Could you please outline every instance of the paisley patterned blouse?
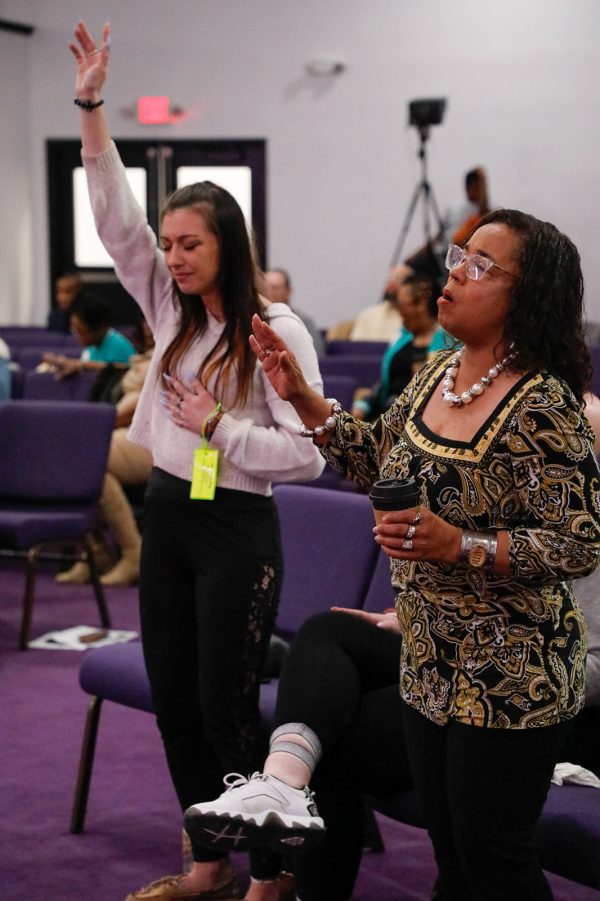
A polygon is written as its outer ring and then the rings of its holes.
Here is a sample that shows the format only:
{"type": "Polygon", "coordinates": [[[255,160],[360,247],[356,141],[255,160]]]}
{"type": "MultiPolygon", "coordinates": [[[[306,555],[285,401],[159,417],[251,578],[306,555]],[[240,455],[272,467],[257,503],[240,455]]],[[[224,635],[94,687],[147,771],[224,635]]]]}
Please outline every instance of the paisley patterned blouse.
{"type": "Polygon", "coordinates": [[[454,719],[464,724],[501,728],[525,728],[550,725],[574,716],[583,706],[586,645],[583,616],[571,589],[571,580],[592,572],[600,560],[600,474],[593,448],[593,432],[565,382],[547,373],[528,374],[516,383],[470,442],[444,439],[429,431],[420,417],[428,398],[441,382],[451,352],[442,351],[420,371],[391,408],[370,426],[343,413],[329,442],[321,448],[329,463],[368,488],[377,478],[412,476],[420,483],[422,504],[450,523],[471,530],[508,530],[511,575],[503,576],[431,561],[391,561],[391,570],[401,634],[400,689],[403,700],[439,725],[454,719]]]}

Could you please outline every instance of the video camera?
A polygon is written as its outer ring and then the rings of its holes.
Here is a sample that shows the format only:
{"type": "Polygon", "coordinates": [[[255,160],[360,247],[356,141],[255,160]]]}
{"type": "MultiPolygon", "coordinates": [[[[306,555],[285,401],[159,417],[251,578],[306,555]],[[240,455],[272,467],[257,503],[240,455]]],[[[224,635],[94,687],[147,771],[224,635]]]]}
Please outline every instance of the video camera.
{"type": "Polygon", "coordinates": [[[441,124],[446,106],[446,98],[438,98],[436,99],[424,99],[414,100],[409,103],[409,124],[422,129],[428,128],[429,126],[441,124]]]}

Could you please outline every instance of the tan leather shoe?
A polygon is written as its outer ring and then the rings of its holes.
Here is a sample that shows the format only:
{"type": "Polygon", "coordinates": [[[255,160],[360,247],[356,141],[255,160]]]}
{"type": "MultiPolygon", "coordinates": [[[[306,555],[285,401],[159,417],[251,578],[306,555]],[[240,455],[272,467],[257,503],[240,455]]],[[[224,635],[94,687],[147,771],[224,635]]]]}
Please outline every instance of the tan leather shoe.
{"type": "Polygon", "coordinates": [[[295,881],[294,877],[291,873],[281,872],[279,876],[279,901],[295,901],[296,896],[295,889],[295,881]]]}
{"type": "Polygon", "coordinates": [[[226,882],[212,889],[199,892],[191,892],[184,889],[181,884],[182,876],[167,876],[153,882],[147,886],[127,896],[126,901],[231,901],[231,899],[241,899],[243,895],[237,874],[232,868],[225,876],[226,882]]]}
{"type": "Polygon", "coordinates": [[[59,573],[55,576],[55,582],[63,584],[86,584],[90,582],[90,568],[88,564],[82,561],[79,561],[66,571],[59,573]]]}
{"type": "Polygon", "coordinates": [[[131,586],[137,582],[139,575],[139,566],[133,563],[126,558],[122,558],[113,568],[100,577],[100,582],[106,586],[131,586]]]}

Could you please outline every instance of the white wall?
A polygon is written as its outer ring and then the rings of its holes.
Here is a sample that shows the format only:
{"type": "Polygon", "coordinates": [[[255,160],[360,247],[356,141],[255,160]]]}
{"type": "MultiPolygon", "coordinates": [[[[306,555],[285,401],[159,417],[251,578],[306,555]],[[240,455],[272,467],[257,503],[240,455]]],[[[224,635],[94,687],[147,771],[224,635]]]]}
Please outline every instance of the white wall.
{"type": "Polygon", "coordinates": [[[28,322],[35,318],[33,284],[33,271],[40,261],[45,265],[45,253],[33,253],[34,245],[31,220],[34,205],[30,182],[31,166],[30,102],[29,73],[31,65],[31,41],[26,37],[0,31],[0,130],[0,160],[2,211],[0,218],[0,322],[28,322]]]}
{"type": "MultiPolygon", "coordinates": [[[[17,296],[23,313],[43,322],[48,305],[48,283],[45,139],[77,136],[77,112],[73,104],[73,67],[66,45],[79,14],[98,34],[104,17],[110,18],[113,34],[111,73],[105,96],[110,124],[116,138],[164,138],[165,128],[143,127],[120,113],[142,94],[165,94],[193,112],[189,119],[165,130],[172,138],[263,137],[268,141],[268,197],[269,261],[290,269],[296,285],[295,302],[324,326],[351,316],[378,297],[419,172],[416,131],[405,124],[410,99],[441,95],[449,99],[444,124],[431,130],[428,174],[441,209],[461,201],[463,173],[477,163],[487,167],[494,202],[518,207],[555,222],[579,245],[587,281],[589,317],[600,320],[600,257],[595,226],[600,152],[598,81],[599,3],[591,0],[349,0],[102,0],[0,0],[0,16],[37,25],[31,39],[0,33],[0,80],[15,99],[1,105],[3,134],[26,132],[27,139],[2,150],[3,197],[9,195],[20,218],[32,199],[33,240],[27,262],[19,255],[19,234],[5,220],[1,227],[0,322],[15,317],[12,304],[17,296]],[[343,75],[321,80],[305,75],[304,63],[318,57],[338,58],[348,65],[343,75]],[[18,176],[30,147],[32,176],[26,186],[18,176]]],[[[423,229],[419,217],[406,245],[407,252],[420,244],[423,229]]]]}

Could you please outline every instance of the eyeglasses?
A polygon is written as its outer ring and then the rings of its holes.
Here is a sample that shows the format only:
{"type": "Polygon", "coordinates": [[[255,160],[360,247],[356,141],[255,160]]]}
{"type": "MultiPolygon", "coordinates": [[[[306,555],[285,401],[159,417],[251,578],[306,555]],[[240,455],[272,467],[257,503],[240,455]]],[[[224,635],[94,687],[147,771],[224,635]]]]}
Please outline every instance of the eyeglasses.
{"type": "Polygon", "coordinates": [[[465,262],[466,266],[465,269],[467,277],[473,280],[480,280],[494,266],[509,275],[517,280],[517,276],[495,263],[489,258],[477,253],[467,253],[460,247],[454,244],[450,244],[446,255],[445,264],[446,268],[451,271],[460,265],[465,262]]]}

